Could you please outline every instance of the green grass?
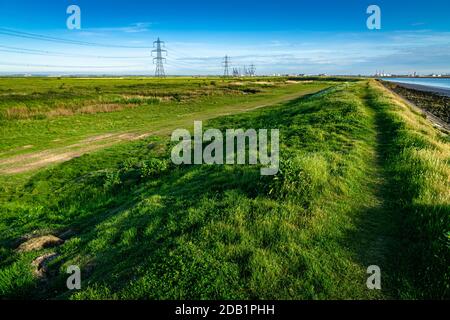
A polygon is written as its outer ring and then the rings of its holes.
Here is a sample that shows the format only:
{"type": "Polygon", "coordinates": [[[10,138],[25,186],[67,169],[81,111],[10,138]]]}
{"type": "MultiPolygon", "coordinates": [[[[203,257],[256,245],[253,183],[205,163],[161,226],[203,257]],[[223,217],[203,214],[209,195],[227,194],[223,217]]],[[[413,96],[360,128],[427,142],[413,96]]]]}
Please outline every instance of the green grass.
{"type": "Polygon", "coordinates": [[[449,196],[448,192],[450,143],[419,116],[397,102],[373,82],[336,82],[333,87],[319,93],[248,112],[210,119],[205,126],[217,128],[280,128],[281,171],[275,177],[261,177],[258,166],[197,166],[193,165],[175,166],[170,161],[170,142],[166,136],[156,136],[107,148],[31,174],[0,178],[2,197],[0,205],[0,296],[11,298],[110,299],[376,299],[403,298],[448,298],[448,258],[449,196]],[[29,233],[58,234],[70,229],[75,234],[60,247],[28,253],[18,253],[13,249],[19,239],[29,233]],[[44,284],[32,277],[30,263],[35,257],[54,250],[60,255],[50,263],[51,279],[44,284]],[[72,264],[80,265],[82,272],[82,290],[70,293],[65,287],[66,267],[72,264]],[[374,263],[382,269],[382,291],[371,291],[366,288],[366,268],[374,263]]]}
{"type": "Polygon", "coordinates": [[[227,80],[210,78],[189,79],[177,78],[160,80],[156,79],[134,78],[124,79],[18,78],[0,78],[0,88],[4,88],[0,105],[0,158],[9,157],[13,155],[68,145],[96,135],[127,132],[145,133],[150,132],[169,132],[178,127],[199,118],[206,119],[229,113],[241,112],[266,103],[277,103],[287,98],[318,91],[331,85],[328,81],[294,84],[286,83],[285,79],[255,79],[243,81],[238,79],[227,80]]]}
{"type": "Polygon", "coordinates": [[[390,202],[390,208],[394,213],[394,232],[398,235],[396,245],[396,258],[404,263],[392,266],[394,270],[392,281],[397,289],[397,294],[402,298],[440,299],[449,298],[450,271],[448,262],[450,261],[450,242],[449,238],[450,224],[450,148],[448,136],[441,134],[430,126],[422,117],[393,102],[393,98],[386,95],[378,84],[370,93],[370,103],[377,112],[379,125],[384,134],[381,151],[386,172],[390,178],[386,197],[390,202]],[[408,288],[402,291],[397,288],[408,288]]]}

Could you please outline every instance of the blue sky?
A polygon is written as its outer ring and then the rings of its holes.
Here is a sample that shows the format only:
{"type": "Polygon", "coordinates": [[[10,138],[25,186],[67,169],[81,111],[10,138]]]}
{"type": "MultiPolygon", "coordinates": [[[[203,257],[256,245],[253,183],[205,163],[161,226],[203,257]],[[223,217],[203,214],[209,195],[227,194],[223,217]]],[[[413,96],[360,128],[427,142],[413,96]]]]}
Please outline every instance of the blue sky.
{"type": "Polygon", "coordinates": [[[130,48],[90,46],[45,41],[8,35],[0,29],[0,72],[31,72],[138,74],[153,74],[154,68],[150,55],[152,43],[158,36],[166,42],[168,52],[166,71],[170,74],[221,74],[221,58],[226,54],[231,56],[233,66],[240,67],[254,63],[258,74],[289,73],[371,74],[378,70],[393,73],[450,73],[450,0],[410,1],[399,0],[393,1],[338,0],[334,1],[315,0],[278,1],[218,1],[68,0],[8,0],[0,0],[0,27],[24,32],[99,44],[119,44],[130,48]],[[372,3],[381,7],[382,30],[368,30],[366,26],[367,15],[366,10],[372,3]],[[66,8],[74,3],[81,8],[81,30],[67,30],[66,25],[66,8]],[[41,51],[47,51],[57,54],[49,55],[41,51]],[[26,53],[16,48],[26,49],[26,53]]]}

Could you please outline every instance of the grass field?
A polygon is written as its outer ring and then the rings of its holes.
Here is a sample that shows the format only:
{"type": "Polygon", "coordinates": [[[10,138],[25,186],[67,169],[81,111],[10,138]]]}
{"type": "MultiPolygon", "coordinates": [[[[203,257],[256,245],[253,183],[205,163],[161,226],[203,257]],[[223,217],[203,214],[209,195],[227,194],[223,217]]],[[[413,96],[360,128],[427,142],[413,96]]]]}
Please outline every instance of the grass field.
{"type": "Polygon", "coordinates": [[[9,173],[19,173],[71,158],[123,141],[133,140],[147,135],[168,134],[176,128],[192,126],[194,120],[204,120],[223,115],[242,112],[292,99],[331,86],[326,82],[314,82],[298,83],[268,79],[243,82],[238,80],[206,79],[168,79],[163,82],[153,79],[128,79],[114,80],[101,79],[0,79],[0,88],[11,88],[4,91],[0,111],[0,131],[3,138],[0,144],[0,172],[9,173]],[[38,154],[41,150],[45,150],[45,154],[38,154]]]}
{"type": "Polygon", "coordinates": [[[443,299],[449,299],[450,270],[450,139],[405,105],[379,84],[372,80],[322,79],[304,81],[282,78],[241,79],[237,80],[182,78],[161,80],[149,79],[0,79],[1,110],[0,177],[0,297],[5,298],[65,299],[443,299]],[[170,160],[170,132],[177,128],[192,128],[193,120],[202,120],[209,128],[280,128],[280,172],[275,176],[261,176],[257,165],[173,165],[170,160]],[[16,248],[28,238],[52,234],[66,240],[58,246],[23,252],[16,248]],[[82,270],[82,290],[70,291],[66,288],[66,267],[77,264],[82,270]],[[382,290],[368,290],[366,268],[371,265],[379,265],[382,272],[382,290]],[[53,254],[43,279],[35,276],[32,261],[46,254],[53,254]],[[59,154],[68,155],[56,161],[32,164],[59,154]]]}

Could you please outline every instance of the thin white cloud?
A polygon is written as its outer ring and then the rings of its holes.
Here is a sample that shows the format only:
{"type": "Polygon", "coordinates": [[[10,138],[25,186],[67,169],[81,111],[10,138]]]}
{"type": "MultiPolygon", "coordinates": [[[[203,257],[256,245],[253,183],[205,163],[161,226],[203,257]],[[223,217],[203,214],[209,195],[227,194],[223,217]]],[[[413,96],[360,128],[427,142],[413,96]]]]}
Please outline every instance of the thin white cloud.
{"type": "Polygon", "coordinates": [[[142,33],[151,31],[151,27],[153,26],[153,22],[137,22],[127,26],[115,27],[93,28],[83,28],[79,33],[80,35],[89,36],[101,36],[107,34],[111,36],[111,33],[142,33]]]}

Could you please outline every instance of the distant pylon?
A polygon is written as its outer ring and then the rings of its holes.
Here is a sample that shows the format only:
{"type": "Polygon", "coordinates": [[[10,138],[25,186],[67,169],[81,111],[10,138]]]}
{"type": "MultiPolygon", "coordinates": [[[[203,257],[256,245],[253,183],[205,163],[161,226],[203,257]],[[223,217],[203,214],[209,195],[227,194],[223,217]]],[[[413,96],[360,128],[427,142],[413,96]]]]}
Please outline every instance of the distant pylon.
{"type": "Polygon", "coordinates": [[[256,69],[254,64],[251,64],[249,70],[249,75],[251,76],[255,76],[256,72],[256,69]]]}
{"type": "Polygon", "coordinates": [[[151,53],[156,52],[156,56],[157,57],[153,58],[154,64],[156,60],[156,65],[155,76],[158,77],[165,77],[164,67],[163,64],[166,60],[162,55],[164,52],[167,56],[167,50],[162,49],[162,46],[164,46],[164,42],[160,40],[159,36],[157,40],[158,41],[154,41],[153,46],[154,48],[156,43],[156,49],[151,51],[153,52],[151,53]]]}
{"type": "Polygon", "coordinates": [[[238,68],[233,68],[233,75],[234,77],[238,77],[239,76],[239,72],[238,68]]]}
{"type": "Polygon", "coordinates": [[[224,58],[223,64],[224,66],[224,77],[229,77],[229,70],[230,60],[228,56],[226,55],[224,58]]]}

